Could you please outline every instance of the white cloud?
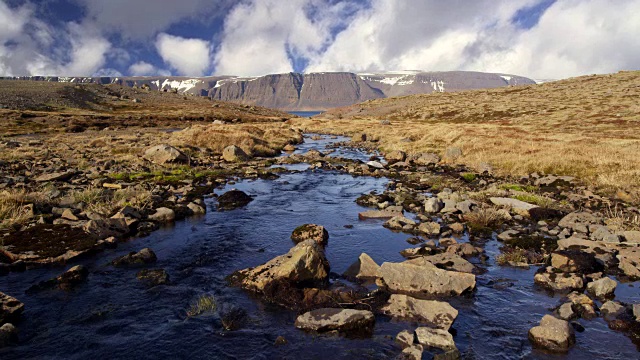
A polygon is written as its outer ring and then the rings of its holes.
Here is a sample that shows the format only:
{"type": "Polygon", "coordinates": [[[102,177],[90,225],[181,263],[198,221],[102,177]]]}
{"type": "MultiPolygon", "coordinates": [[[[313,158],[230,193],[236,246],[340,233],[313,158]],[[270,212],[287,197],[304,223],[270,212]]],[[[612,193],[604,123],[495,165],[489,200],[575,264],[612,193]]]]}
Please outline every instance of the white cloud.
{"type": "Polygon", "coordinates": [[[135,63],[130,66],[128,71],[130,76],[151,76],[155,75],[170,76],[170,72],[157,68],[151,64],[143,61],[135,63]]]}
{"type": "Polygon", "coordinates": [[[202,76],[210,65],[210,42],[199,39],[191,39],[174,36],[164,33],[158,35],[155,45],[158,52],[164,61],[172,67],[177,70],[179,74],[190,76],[202,76]]]}
{"type": "Polygon", "coordinates": [[[103,68],[93,73],[92,76],[97,77],[122,77],[123,75],[118,70],[111,68],[103,68]]]}

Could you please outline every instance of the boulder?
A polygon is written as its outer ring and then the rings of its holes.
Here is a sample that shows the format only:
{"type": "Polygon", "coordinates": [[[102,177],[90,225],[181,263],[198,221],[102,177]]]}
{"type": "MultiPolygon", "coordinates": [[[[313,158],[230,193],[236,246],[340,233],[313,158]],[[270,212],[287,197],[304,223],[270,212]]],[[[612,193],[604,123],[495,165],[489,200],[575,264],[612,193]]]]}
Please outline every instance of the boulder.
{"type": "Polygon", "coordinates": [[[191,203],[187,204],[187,208],[191,210],[191,212],[195,215],[202,215],[206,214],[206,209],[205,207],[192,202],[189,202],[191,203]]]}
{"type": "Polygon", "coordinates": [[[242,191],[238,190],[232,190],[225,193],[217,198],[219,210],[230,210],[245,206],[253,200],[253,198],[242,191]]]}
{"type": "Polygon", "coordinates": [[[328,278],[329,270],[329,264],[325,256],[323,248],[316,242],[311,240],[307,240],[296,245],[286,254],[276,257],[264,264],[259,266],[238,271],[232,275],[232,279],[245,289],[257,292],[263,292],[266,287],[276,282],[283,282],[293,286],[314,285],[321,285],[325,284],[328,278]]]}
{"type": "Polygon", "coordinates": [[[418,344],[414,344],[403,349],[401,353],[398,357],[397,359],[406,360],[420,360],[422,359],[423,351],[423,346],[418,344]]]}
{"type": "Polygon", "coordinates": [[[437,268],[431,264],[428,266],[421,266],[406,262],[402,263],[387,263],[382,264],[380,268],[380,274],[383,284],[392,293],[409,295],[418,298],[428,298],[452,296],[459,295],[473,290],[476,284],[475,275],[471,274],[442,270],[437,268]]]}
{"type": "Polygon", "coordinates": [[[416,337],[419,344],[427,346],[433,348],[441,349],[446,351],[456,349],[455,343],[451,334],[447,330],[430,328],[428,327],[420,327],[415,330],[416,337]]]}
{"type": "Polygon", "coordinates": [[[240,147],[233,145],[224,148],[222,156],[225,161],[230,162],[237,162],[246,161],[250,158],[240,147]]]}
{"type": "Polygon", "coordinates": [[[148,286],[155,286],[159,285],[168,284],[170,280],[167,272],[163,269],[143,269],[137,273],[137,278],[148,286]]]}
{"type": "Polygon", "coordinates": [[[560,319],[569,321],[577,316],[573,309],[573,304],[572,302],[568,302],[563,304],[555,311],[560,319]]]}
{"type": "Polygon", "coordinates": [[[112,261],[113,266],[122,266],[141,265],[153,263],[157,262],[157,257],[155,253],[149,248],[145,248],[137,252],[132,252],[124,256],[118,258],[112,261]]]}
{"type": "Polygon", "coordinates": [[[424,208],[426,213],[437,213],[441,211],[444,206],[443,202],[440,199],[431,197],[433,198],[431,198],[427,199],[424,204],[424,208]]]}
{"type": "Polygon", "coordinates": [[[603,271],[603,265],[598,262],[593,254],[592,254],[578,250],[560,250],[551,254],[551,266],[563,272],[572,273],[593,273],[603,271]]]}
{"type": "Polygon", "coordinates": [[[375,319],[374,314],[370,311],[364,310],[325,308],[314,310],[298,316],[295,322],[296,327],[303,330],[321,333],[331,331],[336,331],[349,334],[371,334],[375,323],[375,319]]]}
{"type": "Polygon", "coordinates": [[[15,322],[18,321],[24,309],[24,304],[15,298],[0,292],[0,325],[11,322],[15,322]]]}
{"type": "Polygon", "coordinates": [[[542,319],[539,326],[533,327],[529,332],[529,340],[532,342],[533,346],[545,349],[552,352],[567,352],[571,346],[575,344],[575,335],[573,329],[567,321],[556,318],[550,315],[545,315],[542,319]]]}
{"type": "Polygon", "coordinates": [[[148,219],[155,222],[162,223],[168,223],[172,222],[176,219],[176,215],[174,211],[174,210],[165,207],[162,207],[155,209],[155,213],[148,216],[148,219]]]}
{"type": "Polygon", "coordinates": [[[437,154],[431,153],[421,153],[412,158],[412,159],[415,164],[425,166],[438,164],[440,162],[440,158],[437,154]]]}
{"type": "Polygon", "coordinates": [[[534,275],[534,282],[539,285],[550,290],[560,292],[567,292],[575,290],[582,290],[584,287],[584,281],[582,277],[574,273],[556,273],[551,270],[550,272],[539,272],[534,275]]]}
{"type": "Polygon", "coordinates": [[[84,231],[101,239],[112,237],[121,237],[127,235],[130,231],[129,226],[124,218],[111,218],[109,219],[89,220],[83,227],[84,231]]]}
{"type": "Polygon", "coordinates": [[[614,296],[615,290],[617,286],[617,282],[609,277],[605,277],[598,280],[592,282],[587,285],[587,291],[594,296],[600,299],[612,298],[614,296]]]}
{"type": "Polygon", "coordinates": [[[322,246],[326,246],[328,242],[329,236],[328,232],[323,226],[314,224],[306,224],[298,227],[292,232],[291,239],[296,244],[308,240],[316,241],[315,242],[322,246]]]}
{"type": "Polygon", "coordinates": [[[602,225],[602,219],[597,217],[590,213],[586,212],[574,212],[569,214],[562,218],[558,224],[560,227],[567,228],[579,233],[588,234],[590,225],[602,225]]]}
{"type": "Polygon", "coordinates": [[[393,164],[399,162],[403,162],[407,159],[407,154],[403,151],[399,150],[395,150],[385,155],[385,158],[389,164],[393,164]]]}
{"type": "Polygon", "coordinates": [[[566,300],[568,300],[573,306],[573,310],[579,315],[583,318],[588,319],[592,319],[598,316],[597,315],[595,309],[595,305],[593,301],[587,296],[581,293],[577,292],[571,292],[566,296],[566,300]]]}
{"type": "Polygon", "coordinates": [[[6,323],[0,327],[0,349],[4,347],[18,343],[18,332],[14,325],[10,323],[6,323]]]}
{"type": "Polygon", "coordinates": [[[600,308],[600,312],[603,317],[608,321],[615,319],[626,312],[626,308],[619,303],[614,301],[606,301],[600,308]]]}
{"type": "Polygon", "coordinates": [[[145,158],[153,163],[161,165],[166,164],[186,163],[190,160],[185,154],[176,148],[167,144],[161,144],[147,149],[144,154],[145,158]]]}
{"type": "Polygon", "coordinates": [[[88,278],[89,272],[83,265],[76,265],[65,272],[61,275],[54,279],[55,285],[64,290],[69,290],[78,285],[82,283],[88,278]]]}
{"type": "Polygon", "coordinates": [[[435,236],[439,235],[441,231],[441,226],[439,223],[435,222],[424,222],[426,223],[421,223],[418,227],[418,231],[428,235],[435,236]]]}
{"type": "Polygon", "coordinates": [[[357,261],[355,262],[344,272],[343,276],[349,279],[368,280],[374,280],[378,278],[380,274],[379,275],[380,266],[376,264],[374,260],[370,256],[363,252],[359,257],[357,261]]]}
{"type": "Polygon", "coordinates": [[[379,310],[384,314],[392,317],[410,321],[414,321],[422,325],[426,325],[435,328],[447,330],[451,327],[459,312],[446,302],[431,300],[423,300],[400,294],[392,294],[386,305],[379,310]]]}

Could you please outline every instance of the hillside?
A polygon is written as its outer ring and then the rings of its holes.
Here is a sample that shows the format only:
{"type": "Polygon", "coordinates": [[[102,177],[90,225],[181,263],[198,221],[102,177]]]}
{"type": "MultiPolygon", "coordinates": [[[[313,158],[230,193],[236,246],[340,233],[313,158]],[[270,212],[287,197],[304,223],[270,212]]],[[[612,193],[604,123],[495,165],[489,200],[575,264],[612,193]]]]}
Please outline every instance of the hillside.
{"type": "Polygon", "coordinates": [[[586,76],[538,85],[449,93],[440,93],[373,100],[329,111],[314,120],[298,121],[310,131],[351,134],[365,131],[370,137],[379,138],[379,144],[383,150],[401,149],[411,152],[436,151],[444,155],[447,148],[456,147],[462,149],[462,155],[454,161],[479,168],[488,163],[500,174],[518,176],[539,172],[578,176],[596,187],[610,191],[619,191],[619,196],[640,196],[640,104],[640,71],[606,75],[586,76]],[[389,120],[392,125],[381,125],[381,120],[389,120]]]}

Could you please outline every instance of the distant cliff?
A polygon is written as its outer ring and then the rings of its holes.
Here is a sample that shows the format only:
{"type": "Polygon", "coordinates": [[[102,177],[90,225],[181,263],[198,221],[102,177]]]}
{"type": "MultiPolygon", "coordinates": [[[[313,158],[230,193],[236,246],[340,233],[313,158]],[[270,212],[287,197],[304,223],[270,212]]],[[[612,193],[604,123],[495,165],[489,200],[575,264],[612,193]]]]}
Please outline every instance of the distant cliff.
{"type": "Polygon", "coordinates": [[[247,78],[226,76],[200,78],[174,77],[159,78],[154,77],[22,77],[13,79],[84,83],[117,84],[125,86],[148,87],[153,90],[164,91],[175,91],[193,95],[208,96],[215,100],[234,102],[249,105],[255,105],[286,110],[321,110],[350,105],[372,99],[437,92],[447,92],[474,89],[503,87],[513,85],[535,84],[536,82],[528,78],[512,75],[462,71],[440,72],[403,71],[383,73],[360,73],[335,72],[302,74],[296,73],[278,74],[247,78]]]}

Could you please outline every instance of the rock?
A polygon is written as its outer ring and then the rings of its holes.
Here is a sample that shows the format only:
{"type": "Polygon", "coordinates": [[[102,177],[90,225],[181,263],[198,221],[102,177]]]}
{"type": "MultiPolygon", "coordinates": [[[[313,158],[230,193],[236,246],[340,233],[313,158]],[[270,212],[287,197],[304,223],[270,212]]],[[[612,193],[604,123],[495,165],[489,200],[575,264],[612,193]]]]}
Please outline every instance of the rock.
{"type": "Polygon", "coordinates": [[[373,168],[378,169],[383,169],[385,168],[384,165],[377,161],[370,161],[365,164],[373,168]]]}
{"type": "Polygon", "coordinates": [[[63,181],[67,181],[73,177],[76,173],[75,171],[66,171],[64,172],[60,172],[45,174],[39,176],[35,178],[36,183],[37,182],[42,182],[63,181]]]}
{"type": "Polygon", "coordinates": [[[632,307],[633,316],[635,317],[636,321],[640,321],[640,304],[633,304],[632,307]]]}
{"type": "Polygon", "coordinates": [[[441,349],[446,351],[456,349],[455,343],[452,335],[448,331],[441,329],[436,329],[425,327],[418,327],[415,331],[418,343],[429,347],[441,349]]]}
{"type": "Polygon", "coordinates": [[[187,163],[189,159],[185,154],[176,148],[167,144],[161,144],[147,149],[144,154],[144,157],[148,160],[154,163],[159,165],[168,164],[187,163]]]}
{"type": "Polygon", "coordinates": [[[287,152],[292,152],[296,150],[295,146],[292,145],[292,144],[288,144],[284,146],[283,150],[287,152]]]}
{"type": "Polygon", "coordinates": [[[321,152],[315,149],[311,149],[304,154],[303,157],[309,159],[318,159],[323,157],[326,155],[321,152]]]}
{"type": "Polygon", "coordinates": [[[403,216],[395,216],[383,224],[384,227],[394,230],[412,230],[416,224],[416,222],[403,216]]]}
{"type": "Polygon", "coordinates": [[[472,212],[473,208],[477,205],[475,202],[468,200],[464,200],[466,201],[458,202],[454,207],[462,213],[465,214],[472,212]]]}
{"type": "Polygon", "coordinates": [[[584,212],[573,212],[562,218],[558,224],[560,227],[567,228],[579,233],[588,234],[590,225],[601,225],[602,219],[595,216],[590,213],[584,212]]]}
{"type": "Polygon", "coordinates": [[[640,279],[640,248],[638,247],[621,248],[617,256],[616,256],[619,261],[619,269],[626,275],[632,279],[640,279]]]}
{"type": "Polygon", "coordinates": [[[440,246],[445,247],[445,248],[450,246],[453,245],[457,244],[457,241],[453,238],[440,238],[439,241],[440,246]]]}
{"type": "Polygon", "coordinates": [[[206,214],[206,208],[195,203],[191,202],[188,205],[187,203],[187,208],[191,210],[191,212],[195,215],[202,215],[206,214]]]}
{"type": "MultiPolygon", "coordinates": [[[[446,252],[456,254],[464,258],[473,257],[479,255],[483,251],[482,248],[478,248],[468,243],[463,243],[459,244],[448,245],[446,252]]],[[[442,245],[442,240],[441,243],[442,245]]]]}
{"type": "Polygon", "coordinates": [[[401,346],[400,347],[404,349],[413,345],[415,341],[415,335],[414,333],[407,330],[404,330],[397,334],[397,335],[395,339],[396,343],[397,343],[401,346]]]}
{"type": "Polygon", "coordinates": [[[163,269],[143,269],[137,273],[137,278],[148,286],[155,286],[159,285],[168,284],[170,280],[167,272],[163,269]]]}
{"type": "Polygon", "coordinates": [[[447,161],[454,161],[456,160],[463,155],[463,154],[462,150],[458,147],[450,147],[445,150],[444,159],[447,161]]]}
{"type": "Polygon", "coordinates": [[[0,349],[4,347],[18,343],[18,332],[14,325],[10,323],[6,323],[0,327],[0,349]]]}
{"type": "Polygon", "coordinates": [[[279,346],[285,345],[289,342],[282,336],[278,336],[275,341],[274,344],[274,345],[279,346]]]}
{"type": "Polygon", "coordinates": [[[441,228],[440,224],[436,222],[429,222],[425,223],[421,223],[418,227],[418,231],[419,231],[425,234],[430,235],[436,236],[440,234],[441,228]]]}
{"type": "Polygon", "coordinates": [[[83,226],[83,230],[88,233],[93,235],[101,239],[112,237],[121,237],[127,235],[130,231],[129,227],[125,219],[121,218],[109,218],[111,219],[90,220],[83,226]]]}
{"type": "Polygon", "coordinates": [[[424,261],[425,260],[431,263],[437,267],[441,269],[468,273],[472,273],[475,269],[475,266],[466,260],[454,253],[447,252],[443,253],[424,257],[424,261]]]}
{"type": "Polygon", "coordinates": [[[531,204],[516,199],[496,197],[492,197],[489,199],[494,205],[507,207],[516,210],[524,211],[528,216],[528,211],[538,206],[531,204]]]}
{"type": "Polygon", "coordinates": [[[323,226],[314,224],[306,224],[296,228],[292,233],[291,238],[295,244],[308,240],[314,241],[322,246],[326,246],[328,242],[329,236],[328,232],[323,226]]]}
{"type": "Polygon", "coordinates": [[[593,254],[588,253],[577,250],[561,250],[551,254],[551,266],[563,272],[572,273],[595,273],[603,270],[603,266],[598,262],[593,254]]]}
{"type": "Polygon", "coordinates": [[[367,141],[367,135],[364,133],[356,133],[351,139],[352,142],[363,142],[367,141]]]}
{"type": "Polygon", "coordinates": [[[359,213],[359,219],[361,220],[372,219],[390,219],[396,216],[401,216],[402,212],[401,211],[379,210],[370,210],[363,212],[359,213]]]}
{"type": "Polygon", "coordinates": [[[426,213],[437,213],[441,211],[444,206],[444,205],[440,199],[436,198],[430,198],[426,200],[424,204],[424,208],[426,213]]]}
{"type": "Polygon", "coordinates": [[[422,358],[423,350],[423,346],[418,344],[415,344],[410,346],[403,349],[398,359],[407,360],[421,360],[422,358]]]}
{"type": "Polygon", "coordinates": [[[573,329],[567,321],[555,318],[549,315],[545,315],[542,319],[539,326],[533,327],[529,332],[529,339],[535,347],[542,348],[554,352],[566,352],[571,346],[575,344],[575,335],[573,329]]]}
{"type": "Polygon", "coordinates": [[[464,225],[460,223],[454,223],[449,225],[448,224],[449,229],[455,233],[458,234],[460,234],[464,232],[464,225]]]}
{"type": "Polygon", "coordinates": [[[624,239],[625,237],[626,242],[631,243],[640,243],[640,231],[624,231],[623,234],[624,239]]]}
{"type": "Polygon", "coordinates": [[[407,155],[404,151],[396,150],[385,155],[385,158],[389,164],[393,164],[399,162],[403,162],[407,159],[407,155]]]}
{"type": "Polygon", "coordinates": [[[550,290],[560,292],[566,292],[574,290],[580,290],[584,288],[584,281],[582,277],[573,273],[556,273],[542,272],[534,275],[534,282],[550,290]]]}
{"type": "Polygon", "coordinates": [[[161,207],[156,209],[155,208],[155,213],[151,215],[148,216],[148,219],[155,222],[162,223],[169,223],[174,221],[176,217],[174,210],[165,207],[161,207]]]}
{"type": "Polygon", "coordinates": [[[55,282],[61,289],[65,290],[69,290],[81,283],[83,283],[87,278],[90,272],[82,265],[76,265],[65,272],[61,275],[56,278],[55,282]]]}
{"type": "Polygon", "coordinates": [[[416,299],[403,294],[392,294],[387,304],[380,309],[383,314],[408,321],[414,321],[420,324],[440,329],[448,330],[452,325],[458,315],[458,311],[446,302],[416,299]]]}
{"type": "Polygon", "coordinates": [[[440,162],[440,158],[437,154],[429,153],[421,153],[416,156],[412,159],[415,164],[425,166],[438,164],[440,162]]]}
{"type": "Polygon", "coordinates": [[[283,282],[293,286],[304,285],[321,285],[325,284],[328,278],[329,270],[329,264],[325,256],[323,248],[316,242],[311,240],[307,240],[298,244],[292,248],[287,254],[276,257],[264,264],[256,267],[238,271],[232,275],[232,280],[245,289],[257,292],[263,292],[267,286],[277,282],[283,282]]]}
{"type": "Polygon", "coordinates": [[[298,316],[295,322],[296,327],[303,330],[321,333],[331,331],[336,331],[349,334],[371,334],[375,323],[375,319],[374,315],[371,311],[363,310],[324,308],[311,311],[298,316]]]}
{"type": "Polygon", "coordinates": [[[506,241],[513,240],[520,232],[516,230],[507,230],[501,233],[497,236],[498,240],[502,241],[506,241]]]}
{"type": "Polygon", "coordinates": [[[590,228],[591,233],[590,236],[592,240],[601,241],[615,243],[620,243],[620,238],[618,235],[612,234],[606,226],[595,225],[595,229],[590,228]]]}
{"type": "Polygon", "coordinates": [[[357,261],[352,264],[344,273],[343,276],[349,279],[370,280],[375,280],[380,276],[379,272],[380,268],[370,256],[363,252],[359,257],[357,261]]]}
{"type": "Polygon", "coordinates": [[[148,248],[144,248],[138,252],[132,252],[127,255],[118,258],[112,261],[113,266],[120,266],[141,265],[155,263],[157,260],[156,254],[152,250],[148,248]]]}
{"type": "Polygon", "coordinates": [[[219,210],[230,210],[245,206],[253,200],[253,198],[242,191],[238,190],[232,190],[225,193],[217,198],[219,210]]]}
{"type": "Polygon", "coordinates": [[[601,299],[610,298],[614,296],[615,290],[617,286],[617,282],[609,277],[605,277],[598,280],[592,282],[587,285],[587,291],[594,296],[601,299]]]}
{"type": "Polygon", "coordinates": [[[222,156],[225,161],[230,162],[240,162],[249,160],[250,157],[244,152],[241,148],[234,145],[232,145],[225,148],[224,148],[222,156]]]}
{"type": "Polygon", "coordinates": [[[388,289],[392,293],[409,295],[418,298],[427,298],[453,296],[462,294],[471,291],[475,288],[475,275],[471,274],[448,271],[439,269],[432,265],[431,267],[421,266],[410,263],[391,263],[385,262],[380,268],[380,275],[383,283],[388,289]]]}
{"type": "Polygon", "coordinates": [[[554,187],[569,186],[574,183],[575,179],[574,177],[566,176],[556,176],[551,175],[536,179],[535,184],[536,186],[547,187],[554,187]]]}
{"type": "Polygon", "coordinates": [[[62,214],[61,217],[64,219],[72,221],[77,221],[80,219],[76,216],[75,216],[71,209],[65,209],[62,214]]]}
{"type": "Polygon", "coordinates": [[[573,310],[573,304],[572,302],[568,302],[563,304],[557,309],[557,314],[560,319],[565,320],[571,320],[576,317],[577,317],[577,315],[573,310]]]}
{"type": "Polygon", "coordinates": [[[12,323],[18,321],[24,309],[24,304],[15,298],[0,292],[0,325],[11,322],[12,323]]]}
{"type": "Polygon", "coordinates": [[[620,304],[614,301],[606,301],[600,308],[600,313],[605,319],[609,321],[617,318],[619,316],[626,312],[626,308],[620,304]]]}
{"type": "Polygon", "coordinates": [[[597,317],[595,310],[595,305],[593,301],[587,296],[581,293],[576,292],[572,292],[566,296],[566,299],[573,304],[573,310],[577,313],[582,317],[586,319],[592,319],[597,317]]]}
{"type": "Polygon", "coordinates": [[[451,213],[455,213],[459,211],[456,207],[457,203],[457,201],[453,199],[443,199],[442,202],[443,205],[441,211],[440,209],[440,213],[444,213],[446,214],[451,213]]]}

